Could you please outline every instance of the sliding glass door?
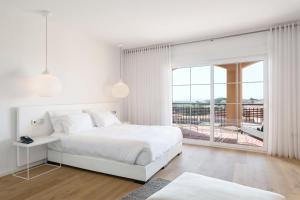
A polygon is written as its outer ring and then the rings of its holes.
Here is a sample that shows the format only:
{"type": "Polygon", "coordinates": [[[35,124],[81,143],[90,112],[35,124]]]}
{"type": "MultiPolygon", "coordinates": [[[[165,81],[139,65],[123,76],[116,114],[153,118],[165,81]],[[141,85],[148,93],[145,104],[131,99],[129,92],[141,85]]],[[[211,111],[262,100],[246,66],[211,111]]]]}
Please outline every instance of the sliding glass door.
{"type": "Polygon", "coordinates": [[[173,71],[173,124],[180,127],[185,138],[195,139],[200,140],[209,141],[211,132],[210,127],[210,93],[211,87],[210,80],[211,66],[202,66],[204,67],[181,68],[173,71]]]}
{"type": "Polygon", "coordinates": [[[256,147],[263,147],[264,137],[264,74],[264,61],[258,60],[249,62],[241,62],[204,66],[181,68],[173,70],[173,124],[181,128],[184,138],[191,140],[206,141],[212,144],[223,144],[256,147]]]}

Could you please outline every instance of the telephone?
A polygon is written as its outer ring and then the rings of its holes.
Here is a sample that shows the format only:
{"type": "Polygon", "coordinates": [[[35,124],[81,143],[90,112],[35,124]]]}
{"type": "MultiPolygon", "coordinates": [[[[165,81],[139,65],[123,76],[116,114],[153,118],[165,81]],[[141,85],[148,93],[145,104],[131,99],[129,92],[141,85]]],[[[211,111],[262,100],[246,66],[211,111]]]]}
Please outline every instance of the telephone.
{"type": "Polygon", "coordinates": [[[21,136],[20,139],[21,144],[22,143],[29,144],[33,142],[34,142],[34,140],[28,136],[21,136]]]}

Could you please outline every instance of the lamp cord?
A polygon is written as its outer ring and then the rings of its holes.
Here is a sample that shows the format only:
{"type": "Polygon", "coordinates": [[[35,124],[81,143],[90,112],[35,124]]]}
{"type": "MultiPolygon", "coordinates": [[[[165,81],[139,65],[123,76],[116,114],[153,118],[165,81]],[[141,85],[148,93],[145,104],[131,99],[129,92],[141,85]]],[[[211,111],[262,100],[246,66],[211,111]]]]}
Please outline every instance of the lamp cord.
{"type": "Polygon", "coordinates": [[[122,47],[120,47],[120,80],[122,80],[122,47]]]}
{"type": "Polygon", "coordinates": [[[46,27],[45,25],[45,73],[48,73],[48,60],[47,56],[48,52],[48,17],[46,14],[45,18],[46,22],[45,23],[46,27]]]}

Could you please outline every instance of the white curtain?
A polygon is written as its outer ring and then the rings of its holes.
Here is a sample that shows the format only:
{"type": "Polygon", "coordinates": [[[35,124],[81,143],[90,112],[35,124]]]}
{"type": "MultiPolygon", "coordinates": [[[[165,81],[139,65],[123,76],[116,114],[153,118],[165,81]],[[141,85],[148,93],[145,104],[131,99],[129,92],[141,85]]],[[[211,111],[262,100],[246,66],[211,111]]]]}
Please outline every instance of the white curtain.
{"type": "Polygon", "coordinates": [[[131,123],[146,125],[171,125],[172,107],[171,89],[172,73],[170,62],[170,45],[159,45],[153,47],[137,49],[127,50],[124,51],[124,64],[123,68],[124,72],[124,80],[128,85],[130,89],[130,94],[124,101],[124,119],[131,123]]]}
{"type": "Polygon", "coordinates": [[[269,153],[273,155],[286,157],[300,159],[300,31],[299,22],[297,23],[293,23],[272,27],[270,31],[270,64],[269,73],[270,77],[269,84],[269,98],[270,102],[269,117],[269,153]]]}

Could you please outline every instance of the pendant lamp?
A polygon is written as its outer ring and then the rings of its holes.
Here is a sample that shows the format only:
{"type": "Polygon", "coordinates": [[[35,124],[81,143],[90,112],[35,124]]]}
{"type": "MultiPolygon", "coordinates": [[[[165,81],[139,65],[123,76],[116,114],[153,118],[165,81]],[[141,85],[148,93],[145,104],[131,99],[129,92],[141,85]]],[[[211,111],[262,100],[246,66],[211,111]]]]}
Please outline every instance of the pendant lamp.
{"type": "Polygon", "coordinates": [[[130,91],[129,87],[123,82],[122,77],[122,71],[123,55],[122,57],[123,53],[122,47],[120,44],[120,80],[116,83],[113,85],[112,90],[112,95],[117,98],[124,98],[128,96],[130,91]]]}
{"type": "Polygon", "coordinates": [[[62,86],[60,80],[56,77],[50,74],[48,70],[48,62],[47,58],[48,50],[48,17],[50,14],[50,12],[48,11],[42,11],[42,14],[45,19],[45,69],[43,73],[37,76],[36,81],[36,92],[39,96],[44,97],[52,97],[56,95],[62,90],[62,86]]]}

